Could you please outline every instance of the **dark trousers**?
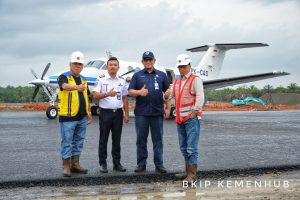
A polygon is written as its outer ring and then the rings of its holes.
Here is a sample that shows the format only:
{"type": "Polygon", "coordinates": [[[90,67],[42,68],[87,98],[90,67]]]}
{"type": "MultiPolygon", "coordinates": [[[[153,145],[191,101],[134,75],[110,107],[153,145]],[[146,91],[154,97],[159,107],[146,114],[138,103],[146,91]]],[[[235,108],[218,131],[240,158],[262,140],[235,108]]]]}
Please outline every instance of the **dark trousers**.
{"type": "Polygon", "coordinates": [[[147,147],[147,141],[149,132],[149,128],[150,128],[152,141],[153,145],[154,159],[154,164],[157,166],[162,166],[163,164],[163,116],[135,116],[135,125],[137,137],[136,143],[137,149],[137,165],[146,165],[147,163],[148,154],[147,147]]]}
{"type": "Polygon", "coordinates": [[[114,112],[113,110],[109,109],[102,109],[101,107],[99,118],[100,135],[99,140],[98,154],[99,158],[99,164],[101,165],[105,163],[106,163],[107,155],[107,144],[110,132],[111,130],[112,136],[112,152],[113,164],[115,165],[119,165],[120,163],[121,155],[120,151],[121,151],[120,141],[121,143],[121,136],[123,121],[123,111],[122,109],[118,109],[114,112]]]}

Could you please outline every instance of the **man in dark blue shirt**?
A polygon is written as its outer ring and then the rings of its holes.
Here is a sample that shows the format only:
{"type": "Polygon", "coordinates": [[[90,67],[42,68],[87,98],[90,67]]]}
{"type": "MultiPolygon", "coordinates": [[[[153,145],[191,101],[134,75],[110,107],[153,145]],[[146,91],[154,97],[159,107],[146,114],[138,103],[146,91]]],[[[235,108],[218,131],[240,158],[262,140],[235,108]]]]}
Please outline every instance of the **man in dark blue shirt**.
{"type": "Polygon", "coordinates": [[[166,169],[163,165],[163,127],[164,107],[164,103],[163,94],[169,87],[169,82],[167,77],[165,73],[154,68],[154,65],[156,60],[153,53],[147,50],[142,57],[142,62],[144,66],[144,69],[135,73],[132,78],[128,89],[130,95],[136,97],[136,104],[134,112],[135,116],[135,123],[137,138],[136,142],[137,148],[137,167],[134,172],[142,172],[146,170],[147,159],[148,155],[147,146],[147,142],[149,131],[149,126],[151,131],[151,136],[153,144],[154,158],[154,163],[156,167],[156,171],[162,173],[166,173],[166,169]]]}

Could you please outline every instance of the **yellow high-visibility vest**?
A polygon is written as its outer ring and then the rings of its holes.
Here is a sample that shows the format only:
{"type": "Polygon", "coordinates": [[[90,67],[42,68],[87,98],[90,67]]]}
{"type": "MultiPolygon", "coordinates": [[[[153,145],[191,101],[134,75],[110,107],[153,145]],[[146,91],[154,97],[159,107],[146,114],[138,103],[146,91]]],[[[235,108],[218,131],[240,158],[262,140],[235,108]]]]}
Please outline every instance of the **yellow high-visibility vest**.
{"type": "MultiPolygon", "coordinates": [[[[79,110],[79,92],[76,90],[69,91],[65,90],[60,90],[59,88],[58,97],[58,115],[61,116],[73,117],[77,115],[79,110]]],[[[87,90],[88,88],[86,79],[82,76],[80,74],[81,82],[81,83],[86,85],[86,89],[83,91],[84,99],[86,103],[86,113],[88,113],[88,97],[87,90]]],[[[75,80],[72,75],[71,72],[64,72],[66,73],[62,73],[67,77],[68,81],[68,84],[73,85],[75,86],[76,84],[75,80]]]]}

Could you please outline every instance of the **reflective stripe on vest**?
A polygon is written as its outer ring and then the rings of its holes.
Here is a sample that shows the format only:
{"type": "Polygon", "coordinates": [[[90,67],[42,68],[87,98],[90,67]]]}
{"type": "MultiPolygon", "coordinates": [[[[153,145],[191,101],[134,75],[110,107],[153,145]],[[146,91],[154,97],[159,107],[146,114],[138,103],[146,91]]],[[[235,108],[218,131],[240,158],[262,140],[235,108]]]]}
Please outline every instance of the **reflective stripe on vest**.
{"type": "MultiPolygon", "coordinates": [[[[173,88],[176,105],[176,118],[175,120],[177,124],[181,124],[190,118],[191,113],[194,109],[195,104],[196,100],[196,94],[191,94],[192,88],[192,83],[196,76],[192,73],[187,79],[182,87],[181,86],[182,82],[180,78],[177,78],[174,83],[173,88]]],[[[200,116],[201,116],[201,112],[199,112],[195,115],[200,116]]]]}

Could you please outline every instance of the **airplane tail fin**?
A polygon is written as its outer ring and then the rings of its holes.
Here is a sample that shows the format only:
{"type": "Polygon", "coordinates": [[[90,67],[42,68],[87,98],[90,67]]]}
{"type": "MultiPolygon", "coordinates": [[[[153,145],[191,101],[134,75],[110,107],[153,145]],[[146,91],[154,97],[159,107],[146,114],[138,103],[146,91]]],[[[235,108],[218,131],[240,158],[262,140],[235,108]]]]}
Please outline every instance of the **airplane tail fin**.
{"type": "Polygon", "coordinates": [[[226,51],[232,49],[240,49],[245,48],[260,47],[269,46],[268,44],[260,43],[238,43],[214,44],[210,43],[210,44],[198,47],[187,49],[185,50],[192,52],[197,52],[206,51],[206,52],[196,69],[192,69],[194,73],[200,76],[200,78],[206,80],[217,79],[220,73],[225,55],[226,51]]]}

